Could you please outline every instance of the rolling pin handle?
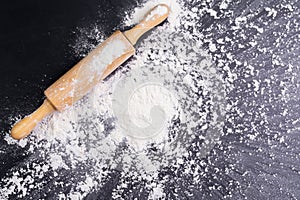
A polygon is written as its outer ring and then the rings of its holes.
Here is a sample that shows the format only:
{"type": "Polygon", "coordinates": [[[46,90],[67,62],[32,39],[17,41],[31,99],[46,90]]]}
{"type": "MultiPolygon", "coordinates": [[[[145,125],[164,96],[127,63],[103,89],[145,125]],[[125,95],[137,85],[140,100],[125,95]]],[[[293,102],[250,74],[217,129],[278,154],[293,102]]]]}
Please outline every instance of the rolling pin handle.
{"type": "Polygon", "coordinates": [[[42,119],[56,110],[55,108],[48,99],[45,99],[42,105],[34,112],[32,114],[27,116],[23,119],[17,122],[13,127],[11,131],[11,136],[15,139],[19,140],[25,137],[30,134],[35,127],[42,119]]]}
{"type": "Polygon", "coordinates": [[[164,21],[168,16],[170,12],[170,8],[165,4],[160,4],[156,6],[147,13],[142,21],[130,30],[124,32],[124,34],[128,40],[129,40],[132,45],[135,45],[136,43],[143,34],[150,30],[164,21]]]}

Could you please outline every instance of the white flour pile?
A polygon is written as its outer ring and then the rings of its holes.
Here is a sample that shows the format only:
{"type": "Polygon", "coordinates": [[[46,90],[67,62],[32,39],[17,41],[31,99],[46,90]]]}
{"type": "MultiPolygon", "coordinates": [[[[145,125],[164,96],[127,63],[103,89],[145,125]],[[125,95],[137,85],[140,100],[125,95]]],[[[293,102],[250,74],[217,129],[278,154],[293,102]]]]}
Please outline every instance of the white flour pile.
{"type": "MultiPolygon", "coordinates": [[[[238,134],[251,131],[255,134],[242,137],[242,141],[259,139],[257,128],[247,123],[233,127],[238,118],[247,114],[236,106],[245,102],[240,99],[230,99],[224,98],[234,89],[233,85],[243,65],[243,77],[253,77],[258,73],[251,62],[231,53],[230,48],[254,48],[258,45],[255,39],[256,35],[251,36],[247,44],[239,43],[238,37],[247,38],[243,33],[243,27],[250,28],[260,33],[264,31],[257,23],[246,21],[256,13],[252,12],[246,16],[242,14],[233,17],[229,6],[231,0],[226,0],[217,5],[208,0],[191,2],[192,7],[188,7],[183,0],[171,1],[150,0],[140,4],[141,6],[129,12],[122,25],[127,26],[138,23],[150,9],[159,3],[170,5],[171,11],[168,21],[154,30],[137,45],[137,51],[131,60],[122,66],[117,71],[71,108],[61,113],[55,113],[43,121],[29,137],[18,142],[14,141],[7,135],[6,140],[9,144],[17,144],[26,150],[28,160],[12,169],[3,181],[5,184],[0,193],[5,199],[12,196],[19,198],[35,194],[36,198],[71,199],[82,199],[86,197],[93,199],[178,199],[203,199],[207,194],[210,198],[219,199],[226,197],[231,197],[233,188],[241,188],[240,184],[251,171],[238,171],[238,162],[234,154],[230,157],[232,149],[238,147],[239,143],[229,143],[225,148],[219,139],[224,136],[224,130],[228,137],[234,138],[238,134]],[[230,31],[241,31],[230,38],[225,35],[227,22],[224,26],[212,26],[213,21],[231,19],[230,31]],[[209,25],[198,24],[200,17],[206,17],[209,25]],[[213,29],[218,33],[216,37],[210,37],[213,29]],[[224,128],[225,119],[229,125],[224,128]]],[[[248,83],[247,88],[253,88],[256,96],[260,92],[265,92],[262,86],[270,84],[271,80],[266,78],[265,82],[255,80],[248,83]]],[[[79,38],[79,43],[74,45],[75,51],[78,55],[84,55],[93,45],[79,38]]],[[[101,42],[104,37],[99,26],[90,31],[80,33],[101,42]]],[[[260,117],[260,124],[265,125],[269,122],[265,114],[260,112],[253,118],[260,117]]],[[[276,17],[276,11],[266,8],[267,17],[276,17]]],[[[250,153],[241,156],[246,159],[251,159],[250,153]]],[[[280,59],[274,57],[274,62],[279,63],[280,59]]],[[[267,49],[258,49],[267,53],[267,49]]],[[[260,149],[259,153],[266,153],[260,149]]],[[[246,163],[255,163],[251,160],[246,163]]]]}

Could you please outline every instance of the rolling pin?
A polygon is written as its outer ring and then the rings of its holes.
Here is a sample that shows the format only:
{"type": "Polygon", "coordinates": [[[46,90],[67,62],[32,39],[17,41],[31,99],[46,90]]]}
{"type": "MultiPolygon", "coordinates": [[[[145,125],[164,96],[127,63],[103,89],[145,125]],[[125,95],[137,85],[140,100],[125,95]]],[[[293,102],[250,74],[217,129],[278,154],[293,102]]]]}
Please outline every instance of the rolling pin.
{"type": "Polygon", "coordinates": [[[140,37],[145,33],[162,22],[168,17],[170,10],[168,6],[164,4],[159,4],[149,11],[141,22],[129,30],[124,32],[118,31],[114,33],[107,39],[99,45],[84,58],[48,88],[44,92],[46,98],[41,106],[34,112],[16,123],[11,130],[11,136],[15,139],[21,139],[29,135],[38,123],[46,116],[57,110],[62,111],[70,106],[87,94],[95,85],[105,78],[135,53],[135,49],[134,46],[140,37]]]}

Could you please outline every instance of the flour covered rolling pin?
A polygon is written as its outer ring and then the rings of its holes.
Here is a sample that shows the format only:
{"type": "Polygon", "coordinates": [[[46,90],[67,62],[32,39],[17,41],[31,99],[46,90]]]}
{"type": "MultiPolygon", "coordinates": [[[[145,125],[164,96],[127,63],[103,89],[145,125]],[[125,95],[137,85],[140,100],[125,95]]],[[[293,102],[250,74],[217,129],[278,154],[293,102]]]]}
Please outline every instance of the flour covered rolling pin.
{"type": "Polygon", "coordinates": [[[164,4],[159,4],[151,10],[148,13],[142,21],[130,30],[123,32],[117,31],[91,52],[83,59],[52,85],[44,92],[46,98],[43,104],[33,113],[15,124],[11,131],[11,136],[16,139],[21,139],[29,135],[34,128],[43,118],[56,110],[61,111],[70,106],[90,91],[93,87],[95,85],[105,78],[124,62],[134,54],[135,50],[133,46],[142,35],[146,32],[162,22],[168,17],[170,11],[168,6],[164,4]]]}

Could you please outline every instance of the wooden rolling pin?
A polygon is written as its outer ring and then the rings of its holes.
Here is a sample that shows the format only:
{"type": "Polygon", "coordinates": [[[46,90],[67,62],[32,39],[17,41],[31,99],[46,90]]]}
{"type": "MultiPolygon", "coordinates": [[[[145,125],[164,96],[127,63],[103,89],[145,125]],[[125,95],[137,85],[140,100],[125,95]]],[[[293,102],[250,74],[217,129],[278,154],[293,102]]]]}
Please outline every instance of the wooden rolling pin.
{"type": "Polygon", "coordinates": [[[98,83],[105,78],[124,62],[134,54],[135,50],[133,46],[143,34],[162,22],[168,17],[170,10],[168,6],[164,4],[159,4],[149,11],[143,20],[133,28],[123,33],[119,31],[117,31],[111,35],[108,39],[98,46],[77,64],[47,89],[44,91],[46,98],[43,104],[33,113],[15,124],[11,131],[11,136],[15,139],[21,139],[29,135],[38,123],[45,117],[56,110],[61,111],[70,106],[86,94],[98,83]]]}

